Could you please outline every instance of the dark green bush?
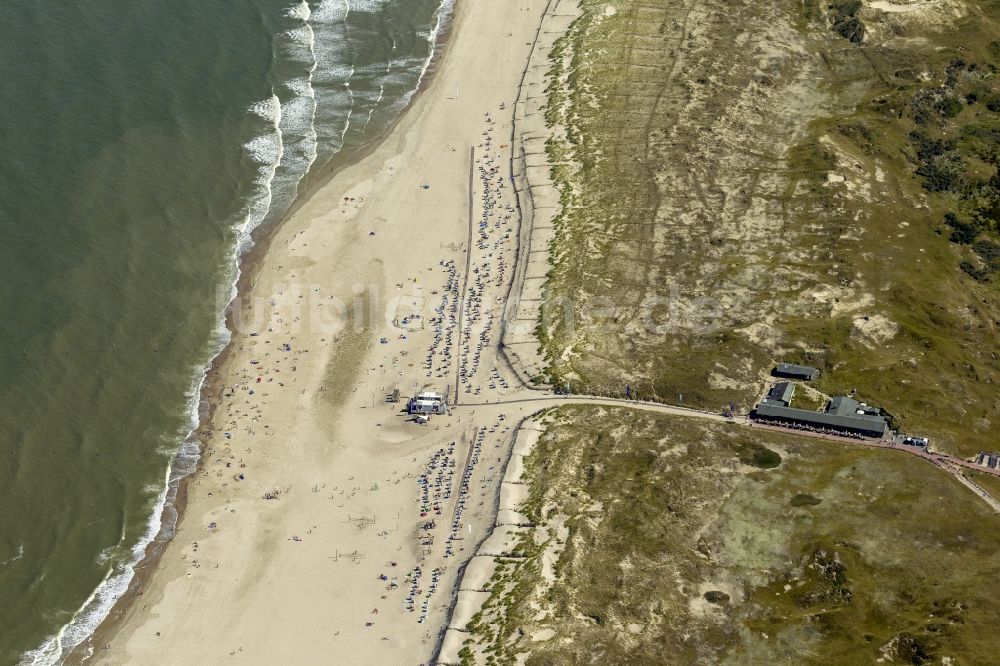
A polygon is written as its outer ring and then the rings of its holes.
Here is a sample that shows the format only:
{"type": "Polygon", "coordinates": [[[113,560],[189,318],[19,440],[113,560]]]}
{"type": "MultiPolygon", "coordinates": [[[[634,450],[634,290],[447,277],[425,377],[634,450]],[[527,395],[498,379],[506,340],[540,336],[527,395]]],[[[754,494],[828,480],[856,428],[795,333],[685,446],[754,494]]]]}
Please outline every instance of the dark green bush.
{"type": "Polygon", "coordinates": [[[950,236],[950,241],[960,244],[968,245],[973,243],[979,235],[980,229],[976,224],[965,221],[959,218],[953,213],[949,212],[944,217],[945,224],[952,228],[952,232],[950,236]]]}
{"type": "Polygon", "coordinates": [[[935,104],[935,107],[942,116],[950,118],[958,115],[961,111],[963,106],[960,100],[949,96],[942,99],[935,104]]]}

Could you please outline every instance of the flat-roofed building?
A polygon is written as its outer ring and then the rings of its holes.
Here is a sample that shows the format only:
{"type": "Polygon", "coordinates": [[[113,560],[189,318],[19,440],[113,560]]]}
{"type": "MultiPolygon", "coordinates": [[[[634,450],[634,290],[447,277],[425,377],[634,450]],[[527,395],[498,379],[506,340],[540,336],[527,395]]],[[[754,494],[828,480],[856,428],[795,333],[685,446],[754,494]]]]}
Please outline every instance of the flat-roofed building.
{"type": "Polygon", "coordinates": [[[766,400],[757,406],[752,414],[755,419],[793,427],[804,427],[818,430],[871,437],[883,437],[889,428],[886,419],[875,409],[846,396],[839,396],[832,399],[823,413],[789,407],[780,403],[766,400]]]}
{"type": "Polygon", "coordinates": [[[408,414],[446,414],[448,409],[447,402],[442,394],[431,392],[423,392],[408,401],[407,407],[408,414]]]}
{"type": "Polygon", "coordinates": [[[809,381],[813,381],[819,377],[820,373],[818,369],[812,367],[786,363],[778,363],[774,371],[776,376],[809,381]]]}

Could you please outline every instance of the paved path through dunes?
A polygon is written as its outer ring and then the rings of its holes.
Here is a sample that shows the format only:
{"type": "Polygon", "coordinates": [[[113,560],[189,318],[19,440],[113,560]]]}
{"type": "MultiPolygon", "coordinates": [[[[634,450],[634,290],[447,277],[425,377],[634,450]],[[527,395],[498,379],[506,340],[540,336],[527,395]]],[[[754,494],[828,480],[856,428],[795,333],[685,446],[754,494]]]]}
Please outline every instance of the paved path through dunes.
{"type": "Polygon", "coordinates": [[[910,446],[901,446],[882,440],[839,437],[806,431],[793,430],[756,422],[748,418],[740,419],[730,418],[718,413],[658,403],[597,396],[567,395],[563,396],[553,395],[540,396],[531,390],[524,389],[491,402],[461,403],[458,408],[506,405],[531,406],[541,410],[570,404],[595,405],[630,408],[675,416],[684,416],[731,423],[735,425],[773,430],[801,436],[823,439],[867,447],[902,451],[919,457],[955,476],[958,481],[972,490],[1000,514],[1000,503],[981,487],[962,474],[962,469],[970,469],[994,476],[1000,476],[1000,470],[988,468],[957,457],[910,446]]]}

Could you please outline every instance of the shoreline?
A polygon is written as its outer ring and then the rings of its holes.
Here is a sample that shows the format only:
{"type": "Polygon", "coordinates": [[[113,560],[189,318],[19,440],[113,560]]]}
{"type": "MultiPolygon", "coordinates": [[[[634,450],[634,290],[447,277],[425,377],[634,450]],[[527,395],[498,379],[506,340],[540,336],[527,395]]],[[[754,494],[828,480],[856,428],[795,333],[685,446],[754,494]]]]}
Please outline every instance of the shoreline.
{"type": "Polygon", "coordinates": [[[62,664],[81,664],[93,658],[96,646],[115,635],[119,629],[116,625],[141,596],[185,516],[189,495],[189,486],[204,464],[208,438],[214,431],[206,424],[211,424],[219,404],[218,397],[222,390],[220,375],[230,356],[236,335],[234,330],[235,306],[249,293],[272,242],[283,226],[316,194],[328,185],[338,174],[372,155],[409,113],[433,81],[440,63],[446,53],[460,3],[455,0],[443,0],[442,7],[445,18],[435,41],[427,66],[406,103],[387,126],[365,143],[334,153],[318,171],[304,174],[301,183],[305,185],[276,223],[256,226],[250,233],[251,246],[244,251],[237,251],[237,269],[239,276],[234,285],[234,295],[223,314],[223,324],[230,338],[206,364],[198,396],[198,423],[171,459],[168,478],[186,443],[196,441],[198,449],[197,458],[191,470],[166,486],[164,504],[159,511],[160,527],[146,546],[143,557],[132,566],[133,574],[126,590],[109,609],[106,615],[87,637],[66,653],[62,664]],[[174,512],[172,526],[165,526],[163,516],[168,509],[174,512]]]}
{"type": "MultiPolygon", "coordinates": [[[[298,197],[280,223],[254,232],[254,247],[243,256],[240,279],[237,284],[237,300],[227,308],[226,320],[228,329],[233,331],[234,318],[238,316],[242,302],[253,290],[260,277],[263,265],[272,251],[279,235],[286,230],[286,225],[306,208],[338,177],[362,163],[385,146],[386,142],[421,104],[425,94],[433,87],[440,69],[448,64],[447,54],[452,44],[453,33],[463,20],[464,5],[457,5],[440,40],[440,48],[423,80],[424,85],[415,92],[408,106],[379,137],[347,155],[339,155],[312,179],[308,191],[298,197]]],[[[237,353],[238,332],[234,332],[228,344],[216,357],[209,370],[201,399],[204,408],[196,434],[201,452],[197,469],[179,481],[174,508],[177,512],[177,531],[181,530],[185,523],[193,488],[207,464],[208,440],[217,430],[213,423],[221,403],[220,396],[225,386],[223,371],[237,353]]],[[[168,551],[167,544],[175,543],[176,538],[164,543],[153,541],[151,545],[162,544],[152,558],[145,558],[138,565],[128,594],[123,596],[88,641],[80,644],[73,652],[79,660],[81,652],[93,645],[103,645],[122,631],[122,619],[134,606],[133,602],[148,591],[152,572],[162,570],[161,561],[168,551]]]]}

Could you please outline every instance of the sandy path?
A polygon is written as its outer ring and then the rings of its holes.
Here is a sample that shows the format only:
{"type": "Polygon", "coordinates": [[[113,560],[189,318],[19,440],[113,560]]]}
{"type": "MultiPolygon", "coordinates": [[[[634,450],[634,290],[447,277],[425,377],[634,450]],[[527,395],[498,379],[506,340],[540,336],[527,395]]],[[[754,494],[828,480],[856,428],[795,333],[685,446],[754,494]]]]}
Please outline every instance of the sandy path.
{"type": "Polygon", "coordinates": [[[418,664],[430,657],[467,539],[485,533],[498,480],[496,468],[511,435],[503,411],[525,412],[529,406],[469,408],[420,428],[383,399],[395,387],[406,397],[416,388],[461,390],[471,396],[502,395],[514,389],[487,352],[494,346],[512,252],[509,179],[501,153],[511,132],[510,109],[545,4],[543,0],[502,2],[460,1],[451,40],[436,77],[384,143],[374,152],[318,190],[278,232],[243,303],[232,353],[217,379],[221,389],[204,465],[191,485],[187,513],[141,597],[104,635],[94,657],[101,663],[210,664],[233,658],[248,663],[418,664]],[[455,326],[456,297],[448,295],[457,275],[468,288],[461,340],[455,326]],[[473,225],[470,281],[465,282],[466,246],[470,237],[470,196],[473,225]]]}

